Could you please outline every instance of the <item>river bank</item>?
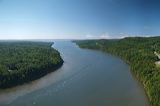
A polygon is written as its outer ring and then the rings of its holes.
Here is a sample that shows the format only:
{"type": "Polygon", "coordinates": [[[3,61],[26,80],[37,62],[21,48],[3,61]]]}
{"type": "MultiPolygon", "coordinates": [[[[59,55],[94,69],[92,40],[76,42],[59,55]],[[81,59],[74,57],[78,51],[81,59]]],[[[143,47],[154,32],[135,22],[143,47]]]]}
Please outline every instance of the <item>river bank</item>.
{"type": "Polygon", "coordinates": [[[64,62],[61,68],[58,69],[58,70],[30,83],[11,89],[4,91],[0,91],[0,106],[20,106],[24,105],[35,106],[35,105],[42,106],[53,106],[51,105],[60,106],[66,106],[64,105],[71,106],[148,106],[148,102],[144,91],[137,81],[134,78],[130,72],[128,65],[124,63],[121,59],[111,55],[102,52],[91,50],[83,49],[79,48],[76,44],[72,43],[69,41],[55,41],[54,48],[60,52],[64,62]]]}
{"type": "Polygon", "coordinates": [[[51,47],[52,43],[39,42],[35,42],[15,41],[6,41],[4,42],[0,42],[0,49],[1,47],[0,56],[0,87],[1,89],[5,89],[11,87],[12,87],[26,83],[32,81],[41,77],[45,75],[50,72],[54,71],[62,66],[63,62],[63,60],[61,57],[59,52],[53,48],[51,47]]]}
{"type": "Polygon", "coordinates": [[[158,37],[148,38],[134,37],[132,38],[127,38],[116,40],[91,40],[75,41],[81,48],[85,48],[98,50],[118,56],[128,63],[130,65],[131,71],[135,74],[136,78],[140,81],[144,88],[146,92],[150,102],[152,106],[159,106],[160,102],[158,98],[159,98],[160,94],[158,90],[156,89],[159,89],[159,81],[160,83],[159,75],[160,75],[157,67],[155,67],[155,61],[157,61],[157,58],[153,52],[156,48],[157,51],[158,49],[156,45],[159,45],[158,41],[159,39],[158,37]]]}

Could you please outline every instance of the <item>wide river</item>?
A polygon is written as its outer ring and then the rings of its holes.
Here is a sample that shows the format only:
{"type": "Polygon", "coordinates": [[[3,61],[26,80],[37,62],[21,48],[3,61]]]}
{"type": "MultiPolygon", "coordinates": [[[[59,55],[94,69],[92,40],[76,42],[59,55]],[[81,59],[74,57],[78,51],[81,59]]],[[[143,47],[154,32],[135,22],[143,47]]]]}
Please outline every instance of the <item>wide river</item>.
{"type": "Polygon", "coordinates": [[[37,80],[23,85],[8,89],[4,90],[0,90],[0,106],[148,106],[148,101],[143,88],[138,82],[132,75],[130,71],[129,66],[120,59],[111,55],[103,53],[98,51],[83,49],[80,48],[73,43],[69,41],[55,41],[53,47],[59,50],[64,61],[64,63],[62,67],[56,71],[49,74],[37,80]]]}

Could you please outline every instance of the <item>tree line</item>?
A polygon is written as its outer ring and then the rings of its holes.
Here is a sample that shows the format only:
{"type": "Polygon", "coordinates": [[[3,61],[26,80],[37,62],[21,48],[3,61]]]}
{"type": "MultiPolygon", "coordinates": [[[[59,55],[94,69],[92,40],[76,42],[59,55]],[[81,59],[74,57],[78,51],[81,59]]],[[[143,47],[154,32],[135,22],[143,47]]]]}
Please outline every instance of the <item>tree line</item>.
{"type": "Polygon", "coordinates": [[[75,42],[82,48],[94,49],[103,51],[120,57],[124,60],[130,65],[131,71],[133,71],[135,75],[138,79],[143,85],[148,96],[150,102],[152,106],[160,106],[160,68],[158,67],[156,67],[155,62],[159,60],[157,56],[154,53],[155,50],[158,53],[160,53],[160,37],[126,37],[128,38],[121,39],[103,40],[105,39],[97,40],[89,40],[77,41],[73,41],[75,42]]]}
{"type": "Polygon", "coordinates": [[[22,84],[29,81],[34,80],[60,67],[63,63],[63,61],[58,51],[51,47],[53,43],[37,42],[2,42],[1,40],[0,45],[0,88],[5,88],[14,86],[20,84],[22,84]]]}

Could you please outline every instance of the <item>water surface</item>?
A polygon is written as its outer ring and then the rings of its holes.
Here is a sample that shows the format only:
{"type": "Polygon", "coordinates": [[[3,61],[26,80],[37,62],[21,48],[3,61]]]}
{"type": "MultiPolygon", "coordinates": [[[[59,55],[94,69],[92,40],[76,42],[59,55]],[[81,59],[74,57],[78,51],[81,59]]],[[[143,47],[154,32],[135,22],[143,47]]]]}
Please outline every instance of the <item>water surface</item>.
{"type": "Polygon", "coordinates": [[[96,51],[84,49],[81,49],[73,43],[69,41],[55,41],[54,47],[60,51],[61,55],[64,60],[64,63],[62,67],[56,71],[49,74],[35,81],[19,86],[9,89],[4,90],[0,90],[0,106],[148,106],[148,101],[143,89],[139,83],[134,79],[129,69],[129,66],[120,59],[111,55],[96,51]]]}

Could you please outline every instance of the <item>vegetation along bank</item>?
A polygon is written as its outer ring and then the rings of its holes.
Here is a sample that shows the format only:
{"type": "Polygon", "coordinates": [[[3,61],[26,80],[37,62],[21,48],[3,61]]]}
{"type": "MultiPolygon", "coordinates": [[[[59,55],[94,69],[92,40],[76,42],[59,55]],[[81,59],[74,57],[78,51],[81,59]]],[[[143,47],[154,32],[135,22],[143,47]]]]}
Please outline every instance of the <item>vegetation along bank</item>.
{"type": "Polygon", "coordinates": [[[2,42],[1,40],[0,45],[0,88],[6,88],[21,84],[23,84],[23,83],[37,79],[47,74],[48,73],[57,69],[63,64],[63,61],[58,51],[51,47],[53,43],[37,42],[18,42],[10,41],[2,42]]]}
{"type": "Polygon", "coordinates": [[[121,57],[124,60],[129,64],[131,69],[137,78],[143,85],[148,97],[150,102],[152,106],[160,106],[160,67],[157,67],[157,66],[156,62],[160,60],[159,59],[157,55],[154,54],[160,54],[160,37],[128,37],[123,39],[101,40],[91,40],[73,41],[82,48],[86,48],[91,49],[100,50],[104,52],[110,53],[117,56],[121,57]]]}

